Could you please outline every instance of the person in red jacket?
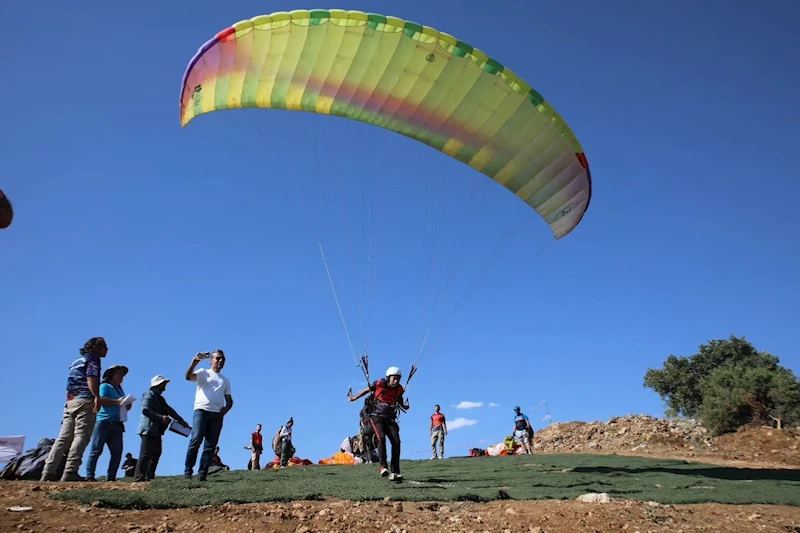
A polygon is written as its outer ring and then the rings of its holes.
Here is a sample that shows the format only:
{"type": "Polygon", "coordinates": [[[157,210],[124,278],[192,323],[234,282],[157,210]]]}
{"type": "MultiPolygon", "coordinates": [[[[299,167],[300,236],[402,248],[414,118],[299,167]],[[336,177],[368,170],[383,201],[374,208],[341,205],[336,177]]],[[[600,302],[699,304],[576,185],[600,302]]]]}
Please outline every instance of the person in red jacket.
{"type": "Polygon", "coordinates": [[[257,423],[256,431],[251,434],[251,455],[250,470],[260,470],[260,457],[263,451],[263,436],[261,433],[262,425],[257,423]]]}
{"type": "Polygon", "coordinates": [[[376,381],[356,395],[348,395],[350,402],[354,401],[371,392],[375,399],[374,406],[369,414],[369,420],[379,440],[378,450],[381,468],[379,474],[383,477],[389,476],[390,481],[402,481],[399,464],[401,444],[398,425],[396,420],[398,409],[409,410],[409,404],[403,400],[404,388],[400,385],[401,371],[398,367],[389,367],[386,372],[386,377],[376,381]],[[387,464],[386,438],[390,439],[391,449],[391,464],[387,464]],[[391,466],[391,473],[388,471],[391,466]]]}
{"type": "Polygon", "coordinates": [[[437,403],[434,408],[434,413],[431,417],[430,431],[431,441],[431,445],[433,453],[432,459],[437,459],[437,440],[440,448],[440,455],[443,460],[444,458],[444,443],[447,432],[447,428],[445,416],[440,411],[440,407],[437,403]]]}

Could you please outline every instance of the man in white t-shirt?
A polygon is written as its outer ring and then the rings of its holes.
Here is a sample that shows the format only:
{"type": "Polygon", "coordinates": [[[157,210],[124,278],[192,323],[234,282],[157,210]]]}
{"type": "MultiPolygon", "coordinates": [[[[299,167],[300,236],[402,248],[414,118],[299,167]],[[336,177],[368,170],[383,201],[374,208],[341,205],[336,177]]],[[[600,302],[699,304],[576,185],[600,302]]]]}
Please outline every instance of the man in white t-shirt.
{"type": "Polygon", "coordinates": [[[196,365],[209,354],[200,352],[195,356],[185,376],[188,381],[193,381],[197,383],[194,406],[193,425],[185,463],[185,477],[191,479],[193,470],[201,444],[205,440],[198,470],[198,477],[200,481],[205,481],[212,458],[222,429],[224,416],[233,406],[230,381],[220,373],[225,364],[225,353],[221,350],[216,350],[210,356],[211,368],[195,370],[196,365]]]}

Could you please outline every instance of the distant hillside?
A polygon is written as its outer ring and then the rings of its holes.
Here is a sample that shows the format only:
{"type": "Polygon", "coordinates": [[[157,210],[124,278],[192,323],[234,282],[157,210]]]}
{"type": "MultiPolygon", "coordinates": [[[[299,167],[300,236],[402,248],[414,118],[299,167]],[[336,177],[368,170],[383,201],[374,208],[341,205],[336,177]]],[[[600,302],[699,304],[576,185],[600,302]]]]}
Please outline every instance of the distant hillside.
{"type": "Polygon", "coordinates": [[[624,417],[615,417],[607,421],[555,423],[536,433],[534,441],[536,453],[613,453],[683,457],[698,460],[716,458],[726,460],[800,467],[800,433],[795,429],[778,430],[767,427],[750,427],[714,438],[709,436],[709,432],[697,421],[689,419],[659,419],[646,415],[629,415],[624,417]]]}

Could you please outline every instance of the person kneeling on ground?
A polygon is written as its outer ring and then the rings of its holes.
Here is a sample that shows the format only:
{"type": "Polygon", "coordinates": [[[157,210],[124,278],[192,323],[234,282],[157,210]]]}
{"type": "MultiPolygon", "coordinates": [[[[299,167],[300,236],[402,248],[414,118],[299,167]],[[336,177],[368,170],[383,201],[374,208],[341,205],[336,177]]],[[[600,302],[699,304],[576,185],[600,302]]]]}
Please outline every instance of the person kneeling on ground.
{"type": "Polygon", "coordinates": [[[219,446],[216,446],[208,470],[207,474],[213,474],[222,471],[228,471],[230,470],[229,466],[224,464],[221,459],[219,455],[219,446]]]}

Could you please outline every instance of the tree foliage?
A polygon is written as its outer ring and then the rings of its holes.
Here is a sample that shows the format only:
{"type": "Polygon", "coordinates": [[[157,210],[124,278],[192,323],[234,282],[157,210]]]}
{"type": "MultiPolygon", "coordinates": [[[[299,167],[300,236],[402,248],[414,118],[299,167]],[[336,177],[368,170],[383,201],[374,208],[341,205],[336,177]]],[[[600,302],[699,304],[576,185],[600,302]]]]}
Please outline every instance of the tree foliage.
{"type": "Polygon", "coordinates": [[[661,369],[648,369],[644,379],[644,386],[653,389],[666,403],[668,414],[700,418],[708,429],[717,434],[732,431],[744,425],[776,422],[779,426],[800,423],[800,383],[792,371],[779,365],[779,358],[764,351],[759,351],[743,337],[739,338],[732,336],[726,340],[713,340],[699,347],[699,352],[689,357],[669,355],[661,369]]]}

